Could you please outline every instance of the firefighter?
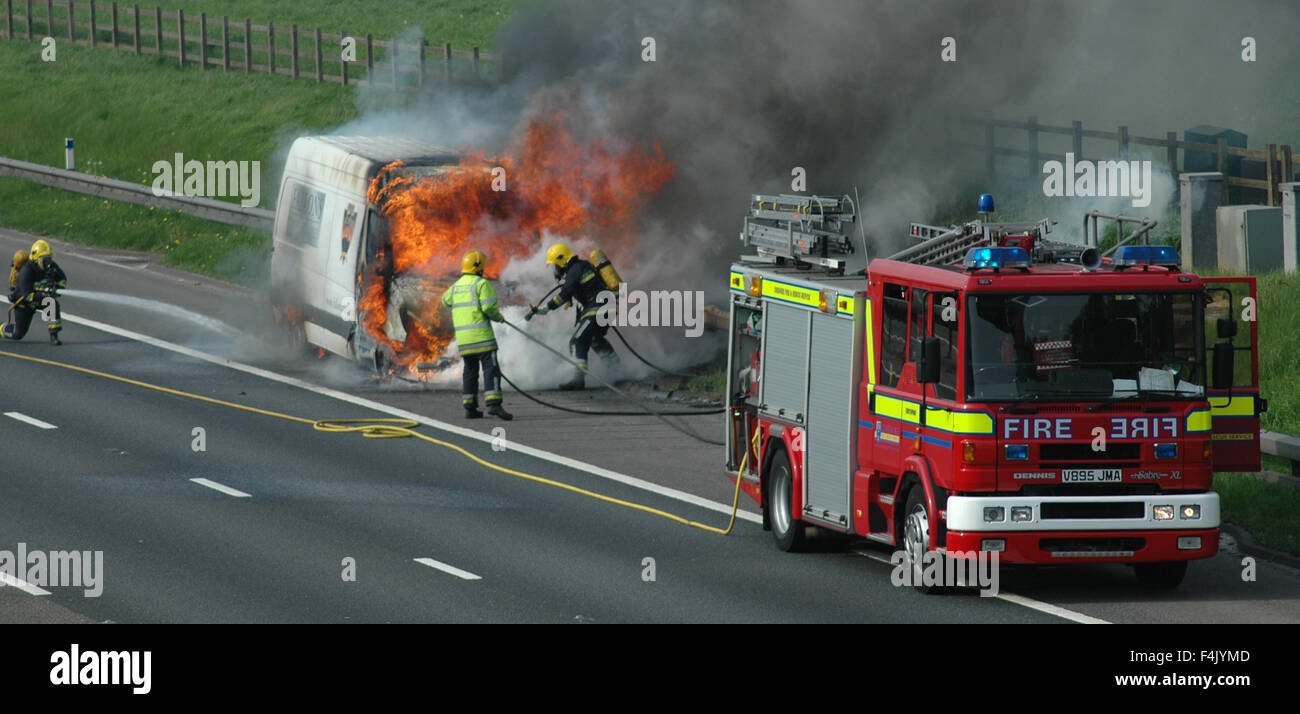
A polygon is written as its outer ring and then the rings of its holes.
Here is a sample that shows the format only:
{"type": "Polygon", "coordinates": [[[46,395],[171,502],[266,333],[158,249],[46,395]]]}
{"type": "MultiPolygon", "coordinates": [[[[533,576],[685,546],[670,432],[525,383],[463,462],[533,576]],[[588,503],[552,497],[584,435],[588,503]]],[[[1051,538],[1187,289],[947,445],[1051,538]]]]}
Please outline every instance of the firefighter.
{"type": "MultiPolygon", "coordinates": [[[[36,312],[44,308],[44,298],[57,289],[67,288],[67,276],[53,260],[52,249],[45,240],[37,240],[32,245],[26,261],[19,266],[19,255],[15,254],[14,267],[11,271],[11,284],[10,299],[12,304],[9,313],[11,320],[0,324],[0,337],[17,340],[24,338],[36,312]]],[[[57,335],[61,329],[61,311],[56,300],[54,304],[54,317],[48,324],[50,343],[57,345],[63,344],[57,335]]]]}
{"type": "Polygon", "coordinates": [[[493,329],[489,321],[503,322],[504,318],[498,309],[496,293],[490,282],[482,276],[488,258],[481,251],[471,250],[462,259],[462,275],[443,295],[443,303],[452,308],[455,337],[464,364],[462,378],[462,398],[466,419],[482,418],[483,414],[478,407],[477,399],[480,365],[483,373],[486,412],[508,422],[513,416],[503,409],[497,346],[493,329]]]}
{"type": "Polygon", "coordinates": [[[558,294],[536,309],[536,314],[545,314],[566,304],[571,300],[576,300],[579,308],[576,318],[576,327],[569,343],[571,352],[580,367],[572,379],[559,388],[568,390],[583,389],[585,385],[584,373],[587,368],[589,351],[594,350],[605,359],[617,360],[617,356],[605,336],[610,320],[600,312],[607,309],[598,300],[600,293],[608,287],[591,263],[576,256],[566,244],[556,243],[547,250],[546,263],[551,266],[555,278],[563,282],[558,294]]]}

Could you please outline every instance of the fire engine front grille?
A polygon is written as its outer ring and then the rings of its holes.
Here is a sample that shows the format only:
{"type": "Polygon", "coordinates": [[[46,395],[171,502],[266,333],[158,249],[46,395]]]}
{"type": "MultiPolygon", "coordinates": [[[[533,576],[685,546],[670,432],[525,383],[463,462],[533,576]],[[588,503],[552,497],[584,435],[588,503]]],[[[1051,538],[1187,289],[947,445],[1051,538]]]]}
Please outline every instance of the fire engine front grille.
{"type": "Polygon", "coordinates": [[[1039,547],[1042,551],[1050,553],[1055,557],[1062,558],[1078,557],[1082,558],[1093,557],[1122,557],[1131,556],[1145,547],[1147,539],[1139,537],[1123,538],[1075,537],[1073,538],[1044,538],[1039,540],[1039,547]]]}
{"type": "Polygon", "coordinates": [[[1156,484],[1046,484],[1034,485],[1030,484],[1022,487],[1019,493],[1023,496],[1133,496],[1156,495],[1162,492],[1156,484]]]}
{"type": "Polygon", "coordinates": [[[1057,461],[1138,461],[1141,456],[1141,443],[1107,443],[1105,451],[1093,451],[1091,443],[1045,443],[1039,446],[1039,457],[1042,462],[1057,461]]]}
{"type": "Polygon", "coordinates": [[[1070,519],[1142,519],[1145,514],[1144,502],[1137,502],[1083,502],[1079,503],[1067,502],[1046,502],[1041,505],[1041,517],[1045,520],[1070,519]]]}

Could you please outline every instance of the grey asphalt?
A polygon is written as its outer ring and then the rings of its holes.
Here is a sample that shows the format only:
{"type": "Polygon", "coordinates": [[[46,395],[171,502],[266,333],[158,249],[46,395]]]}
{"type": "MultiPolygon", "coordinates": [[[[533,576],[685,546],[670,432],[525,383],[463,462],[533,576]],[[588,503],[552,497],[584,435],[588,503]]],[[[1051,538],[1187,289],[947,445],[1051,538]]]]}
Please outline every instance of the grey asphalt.
{"type": "MultiPolygon", "coordinates": [[[[890,584],[890,567],[858,553],[888,557],[888,549],[862,543],[796,555],[777,552],[760,526],[742,519],[727,538],[487,469],[448,450],[413,439],[370,440],[161,393],[0,355],[0,412],[16,411],[59,426],[48,430],[0,416],[0,548],[104,550],[104,593],[96,599],[64,587],[38,598],[0,587],[0,621],[265,622],[1065,622],[1060,618],[1008,602],[964,593],[928,597],[890,584]],[[413,561],[428,557],[482,577],[468,581],[413,561]],[[201,477],[250,494],[238,499],[191,482],[201,477]],[[191,449],[195,426],[206,430],[206,451],[191,449]],[[356,582],[342,579],[344,557],[356,561],[356,582]],[[655,578],[647,582],[645,558],[653,558],[655,578]]],[[[1227,553],[1194,565],[1181,590],[1156,596],[1138,590],[1128,569],[1120,566],[1004,570],[1001,588],[1114,622],[1300,622],[1300,580],[1294,571],[1260,562],[1256,582],[1241,581],[1240,556],[1227,553]]],[[[721,447],[701,445],[649,418],[561,415],[513,397],[509,440],[715,501],[730,502],[732,487],[721,472],[721,447]]],[[[70,323],[61,348],[47,345],[40,324],[24,342],[0,342],[0,350],[55,360],[309,419],[387,416],[314,393],[70,323]]],[[[487,433],[501,422],[462,422],[455,393],[386,388],[349,375],[335,363],[271,357],[180,318],[120,304],[67,297],[65,311],[235,359],[487,433]]],[[[56,255],[75,289],[146,297],[258,333],[257,296],[245,290],[157,266],[146,257],[55,243],[56,255]]],[[[514,451],[496,452],[483,442],[422,426],[420,430],[504,466],[721,526],[725,515],[514,451]]],[[[546,394],[565,403],[627,408],[597,392],[580,396],[546,394]]],[[[720,438],[721,416],[689,418],[698,432],[720,438]]],[[[33,238],[0,229],[0,247],[10,252],[33,238]]]]}

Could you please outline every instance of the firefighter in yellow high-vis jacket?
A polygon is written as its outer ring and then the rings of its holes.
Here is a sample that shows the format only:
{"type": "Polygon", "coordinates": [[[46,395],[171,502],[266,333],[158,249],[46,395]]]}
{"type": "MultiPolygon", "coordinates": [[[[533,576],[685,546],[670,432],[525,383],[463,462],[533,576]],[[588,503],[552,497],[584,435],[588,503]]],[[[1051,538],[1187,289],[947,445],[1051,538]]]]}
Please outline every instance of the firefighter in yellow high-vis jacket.
{"type": "Polygon", "coordinates": [[[455,337],[464,364],[462,378],[462,399],[466,418],[481,418],[477,400],[480,366],[483,373],[486,412],[503,420],[509,420],[513,417],[502,408],[502,396],[499,364],[497,360],[497,345],[491,321],[502,322],[504,318],[498,308],[495,290],[483,274],[488,257],[480,251],[472,250],[465,255],[462,261],[462,275],[443,295],[443,303],[452,308],[455,337]]]}

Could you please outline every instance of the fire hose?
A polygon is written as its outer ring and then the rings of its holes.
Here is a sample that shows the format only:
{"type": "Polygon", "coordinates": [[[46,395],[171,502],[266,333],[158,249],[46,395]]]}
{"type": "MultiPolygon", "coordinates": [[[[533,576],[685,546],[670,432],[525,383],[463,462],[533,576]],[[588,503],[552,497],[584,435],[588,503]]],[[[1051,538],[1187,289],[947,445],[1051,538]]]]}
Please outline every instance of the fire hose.
{"type": "MultiPolygon", "coordinates": [[[[693,375],[670,371],[656,365],[645,358],[632,347],[621,333],[617,326],[611,325],[614,332],[631,354],[644,364],[649,367],[668,376],[672,376],[682,378],[689,378],[693,375]]],[[[525,321],[530,321],[537,313],[539,305],[563,285],[556,286],[546,293],[535,305],[531,305],[528,313],[525,317],[525,321]]]]}
{"type": "Polygon", "coordinates": [[[515,477],[558,488],[598,500],[658,516],[695,528],[727,536],[734,528],[739,501],[740,484],[744,473],[746,461],[742,459],[734,493],[730,521],[725,529],[697,522],[663,510],[602,494],[559,481],[498,465],[480,457],[460,446],[417,432],[419,423],[413,420],[394,418],[313,420],[187,392],[61,362],[4,351],[0,351],[1,356],[57,367],[168,394],[248,412],[312,426],[315,430],[330,433],[360,433],[367,438],[395,438],[414,437],[429,443],[450,449],[486,468],[515,477]]]}
{"type": "MultiPolygon", "coordinates": [[[[664,412],[651,408],[641,400],[619,389],[611,382],[583,367],[578,363],[543,342],[508,320],[502,321],[526,338],[608,387],[617,395],[638,406],[645,412],[657,418],[670,427],[705,444],[724,446],[724,442],[707,439],[682,426],[668,420],[666,416],[702,415],[724,413],[726,408],[680,412],[664,412]]],[[[541,405],[569,412],[590,415],[639,415],[639,412],[630,412],[578,410],[549,403],[532,396],[520,388],[502,372],[503,379],[527,398],[541,405]]]]}

